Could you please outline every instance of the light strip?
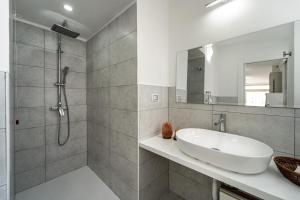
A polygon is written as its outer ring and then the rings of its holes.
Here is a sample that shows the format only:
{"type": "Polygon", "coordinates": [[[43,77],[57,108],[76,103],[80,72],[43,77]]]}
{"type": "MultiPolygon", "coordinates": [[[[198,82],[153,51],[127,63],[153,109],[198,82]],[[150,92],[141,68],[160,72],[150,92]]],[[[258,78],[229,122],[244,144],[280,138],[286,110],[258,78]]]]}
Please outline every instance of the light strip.
{"type": "Polygon", "coordinates": [[[227,1],[225,0],[215,0],[211,2],[206,4],[205,7],[210,8],[208,7],[212,7],[216,5],[221,3],[225,3],[227,1]]]}

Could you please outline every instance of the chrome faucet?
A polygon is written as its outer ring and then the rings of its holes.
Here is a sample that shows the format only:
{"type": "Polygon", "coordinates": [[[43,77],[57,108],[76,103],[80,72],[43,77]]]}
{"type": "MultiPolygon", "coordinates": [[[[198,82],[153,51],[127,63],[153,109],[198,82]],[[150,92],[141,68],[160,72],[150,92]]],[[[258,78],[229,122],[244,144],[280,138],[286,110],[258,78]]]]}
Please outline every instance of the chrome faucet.
{"type": "Polygon", "coordinates": [[[220,117],[218,121],[213,124],[216,126],[220,125],[219,126],[219,131],[222,132],[226,132],[226,114],[220,114],[220,117]]]}

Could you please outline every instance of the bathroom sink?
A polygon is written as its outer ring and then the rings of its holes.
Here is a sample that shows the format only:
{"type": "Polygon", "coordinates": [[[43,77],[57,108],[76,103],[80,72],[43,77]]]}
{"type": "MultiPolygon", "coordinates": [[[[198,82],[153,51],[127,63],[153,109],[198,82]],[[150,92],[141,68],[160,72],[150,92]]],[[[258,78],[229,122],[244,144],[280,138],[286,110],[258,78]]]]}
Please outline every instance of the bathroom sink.
{"type": "Polygon", "coordinates": [[[249,138],[221,132],[203,129],[181,129],[176,133],[177,143],[181,151],[194,158],[218,167],[235,172],[245,174],[257,174],[266,170],[270,163],[273,153],[272,148],[262,142],[249,138]]]}

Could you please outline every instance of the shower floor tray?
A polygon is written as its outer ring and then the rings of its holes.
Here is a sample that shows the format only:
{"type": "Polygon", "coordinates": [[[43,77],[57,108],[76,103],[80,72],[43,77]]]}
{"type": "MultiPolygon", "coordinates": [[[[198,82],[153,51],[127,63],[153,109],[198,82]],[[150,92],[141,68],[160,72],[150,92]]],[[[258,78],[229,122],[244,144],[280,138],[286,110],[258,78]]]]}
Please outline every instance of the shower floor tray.
{"type": "Polygon", "coordinates": [[[96,174],[87,166],[71,172],[56,178],[50,181],[34,187],[28,190],[21,192],[16,195],[16,200],[84,200],[120,200],[105,184],[102,180],[98,178],[96,174]]]}

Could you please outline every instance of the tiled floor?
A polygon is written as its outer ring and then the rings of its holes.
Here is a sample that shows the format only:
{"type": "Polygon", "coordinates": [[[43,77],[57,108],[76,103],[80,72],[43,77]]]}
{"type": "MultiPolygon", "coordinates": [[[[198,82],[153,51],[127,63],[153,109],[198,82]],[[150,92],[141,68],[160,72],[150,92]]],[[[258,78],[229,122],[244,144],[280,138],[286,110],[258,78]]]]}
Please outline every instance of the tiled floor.
{"type": "Polygon", "coordinates": [[[119,200],[119,198],[105,185],[89,167],[84,167],[79,169],[42,184],[28,190],[21,192],[16,195],[16,200],[84,200],[119,200]]]}

